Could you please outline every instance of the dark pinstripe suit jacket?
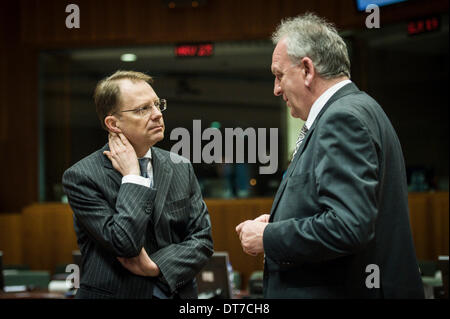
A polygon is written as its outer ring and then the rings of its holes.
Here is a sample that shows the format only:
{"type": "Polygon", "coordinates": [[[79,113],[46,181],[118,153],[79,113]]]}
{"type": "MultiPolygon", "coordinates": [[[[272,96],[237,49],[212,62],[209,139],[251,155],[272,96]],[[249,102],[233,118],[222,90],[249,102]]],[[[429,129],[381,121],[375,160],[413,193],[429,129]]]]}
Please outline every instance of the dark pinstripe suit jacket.
{"type": "Polygon", "coordinates": [[[197,298],[195,275],[206,263],[213,252],[210,218],[191,164],[183,163],[176,164],[171,161],[169,152],[152,146],[152,161],[154,173],[154,189],[131,183],[121,184],[122,175],[112,167],[110,160],[102,152],[108,149],[108,144],[104,147],[81,160],[66,171],[63,176],[63,185],[74,213],[74,225],[82,258],[80,288],[77,293],[77,298],[152,298],[154,284],[172,294],[176,293],[182,298],[197,298]],[[161,275],[157,278],[136,276],[122,266],[116,257],[133,257],[139,254],[143,246],[152,260],[160,267],[161,275]]]}

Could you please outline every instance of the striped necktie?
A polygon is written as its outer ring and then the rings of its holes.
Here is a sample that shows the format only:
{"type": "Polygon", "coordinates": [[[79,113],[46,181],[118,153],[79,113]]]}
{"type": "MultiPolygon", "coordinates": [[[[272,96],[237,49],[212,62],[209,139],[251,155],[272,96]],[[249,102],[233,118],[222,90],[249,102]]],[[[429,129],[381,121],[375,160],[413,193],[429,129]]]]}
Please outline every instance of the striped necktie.
{"type": "Polygon", "coordinates": [[[142,177],[148,178],[148,164],[150,159],[148,158],[142,158],[138,160],[140,161],[139,162],[141,174],[142,177]]]}
{"type": "Polygon", "coordinates": [[[308,129],[305,124],[304,124],[299,134],[298,138],[296,142],[296,144],[292,157],[291,161],[293,160],[295,155],[303,141],[308,131],[308,129]]]}

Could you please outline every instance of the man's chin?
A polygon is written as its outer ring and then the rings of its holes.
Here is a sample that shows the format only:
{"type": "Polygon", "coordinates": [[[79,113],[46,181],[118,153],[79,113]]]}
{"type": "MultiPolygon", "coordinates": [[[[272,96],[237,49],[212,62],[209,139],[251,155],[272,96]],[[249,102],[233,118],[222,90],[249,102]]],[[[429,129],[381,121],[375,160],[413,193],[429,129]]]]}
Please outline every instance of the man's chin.
{"type": "Polygon", "coordinates": [[[159,132],[161,133],[155,134],[152,138],[152,146],[161,141],[164,139],[164,132],[159,132]]]}

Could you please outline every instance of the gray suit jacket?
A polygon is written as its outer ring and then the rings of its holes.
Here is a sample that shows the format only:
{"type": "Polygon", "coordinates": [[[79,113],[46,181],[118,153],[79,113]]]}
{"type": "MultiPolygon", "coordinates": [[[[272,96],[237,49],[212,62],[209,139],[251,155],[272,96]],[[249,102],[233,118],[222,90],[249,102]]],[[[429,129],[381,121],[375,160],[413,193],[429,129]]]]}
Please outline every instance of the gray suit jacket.
{"type": "Polygon", "coordinates": [[[67,170],[63,176],[63,185],[74,213],[74,225],[82,258],[80,288],[77,293],[77,298],[152,298],[154,284],[170,294],[176,294],[182,298],[197,298],[195,276],[206,263],[213,252],[210,218],[191,164],[187,163],[174,164],[171,160],[168,152],[152,146],[152,160],[154,175],[154,189],[131,183],[121,184],[122,175],[112,167],[111,161],[102,153],[109,148],[106,144],[102,149],[95,152],[80,161],[67,170]],[[157,278],[145,277],[135,275],[123,267],[116,257],[133,257],[139,254],[143,246],[152,260],[159,266],[162,275],[157,278]]]}
{"type": "Polygon", "coordinates": [[[263,238],[265,253],[264,286],[265,297],[273,298],[423,298],[423,289],[414,249],[409,221],[407,184],[403,157],[400,143],[390,121],[376,101],[350,83],[335,93],[320,112],[291,163],[275,197],[271,212],[270,222],[265,230],[263,238]],[[368,288],[365,282],[376,283],[378,277],[380,288],[368,288]],[[379,277],[372,268],[375,264],[379,270],[379,277]]]}

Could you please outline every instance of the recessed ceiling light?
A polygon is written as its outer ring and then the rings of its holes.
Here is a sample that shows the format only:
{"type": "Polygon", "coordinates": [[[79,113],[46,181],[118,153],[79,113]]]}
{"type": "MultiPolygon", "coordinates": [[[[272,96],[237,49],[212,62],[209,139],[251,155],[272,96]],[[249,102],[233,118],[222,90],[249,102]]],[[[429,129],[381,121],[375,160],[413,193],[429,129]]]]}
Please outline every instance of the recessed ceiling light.
{"type": "Polygon", "coordinates": [[[125,53],[127,54],[122,54],[120,59],[122,60],[120,61],[127,62],[133,62],[137,60],[137,56],[135,54],[129,53],[125,53]]]}

